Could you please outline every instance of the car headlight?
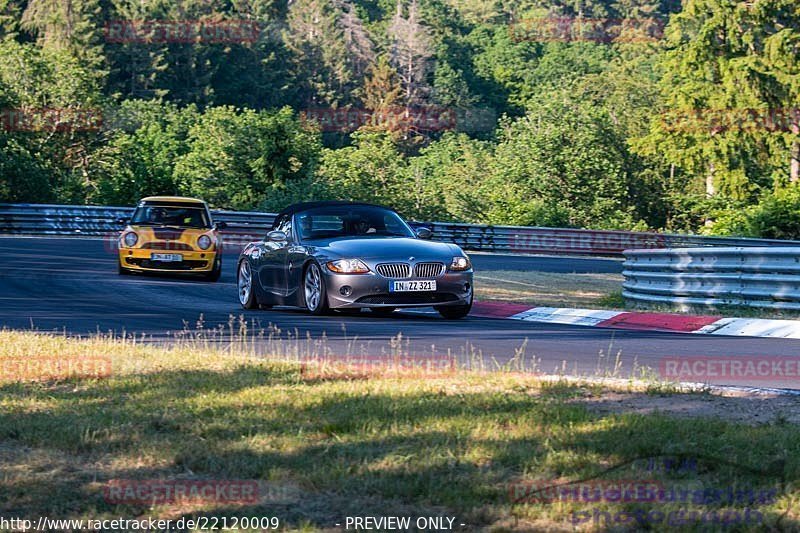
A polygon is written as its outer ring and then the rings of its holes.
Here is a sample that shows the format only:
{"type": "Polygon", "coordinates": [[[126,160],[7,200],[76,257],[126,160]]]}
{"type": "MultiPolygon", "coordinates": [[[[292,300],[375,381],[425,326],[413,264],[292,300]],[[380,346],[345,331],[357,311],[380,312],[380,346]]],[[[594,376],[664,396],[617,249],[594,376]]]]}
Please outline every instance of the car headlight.
{"type": "Polygon", "coordinates": [[[471,262],[467,257],[463,256],[455,256],[452,260],[449,270],[454,271],[465,271],[471,269],[471,262]]]}
{"type": "Polygon", "coordinates": [[[212,242],[211,238],[206,235],[203,235],[198,238],[197,244],[202,250],[206,250],[210,248],[212,244],[212,242]]]}
{"type": "Polygon", "coordinates": [[[138,235],[134,232],[129,232],[124,235],[123,240],[124,243],[126,247],[131,247],[135,246],[138,241],[138,235]]]}
{"type": "Polygon", "coordinates": [[[327,263],[328,269],[336,273],[349,274],[361,274],[368,273],[369,269],[365,263],[358,259],[340,259],[342,260],[331,261],[327,263]]]}

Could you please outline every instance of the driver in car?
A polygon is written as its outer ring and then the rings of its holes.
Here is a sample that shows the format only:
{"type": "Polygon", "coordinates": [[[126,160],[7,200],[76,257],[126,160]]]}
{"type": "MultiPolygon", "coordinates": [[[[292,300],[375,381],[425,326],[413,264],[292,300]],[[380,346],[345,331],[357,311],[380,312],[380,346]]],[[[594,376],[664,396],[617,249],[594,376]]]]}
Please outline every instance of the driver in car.
{"type": "Polygon", "coordinates": [[[150,212],[149,222],[159,224],[165,223],[167,220],[167,213],[165,209],[161,208],[153,208],[150,212]]]}
{"type": "Polygon", "coordinates": [[[375,233],[375,229],[371,225],[369,221],[363,218],[361,218],[355,222],[353,226],[354,234],[358,235],[361,234],[375,233]]]}

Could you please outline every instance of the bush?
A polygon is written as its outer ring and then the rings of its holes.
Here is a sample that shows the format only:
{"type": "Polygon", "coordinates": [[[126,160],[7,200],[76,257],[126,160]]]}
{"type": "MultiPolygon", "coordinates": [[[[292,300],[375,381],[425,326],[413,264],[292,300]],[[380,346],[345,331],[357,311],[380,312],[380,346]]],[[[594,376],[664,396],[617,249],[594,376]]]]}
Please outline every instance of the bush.
{"type": "Polygon", "coordinates": [[[778,189],[769,194],[762,197],[758,204],[742,209],[731,209],[721,212],[717,218],[709,233],[716,235],[729,236],[737,236],[792,240],[800,238],[800,187],[797,184],[778,189]]]}
{"type": "Polygon", "coordinates": [[[285,108],[275,111],[238,110],[231,107],[209,107],[188,132],[188,152],[175,164],[175,180],[182,192],[204,198],[215,207],[238,210],[250,210],[269,203],[273,194],[283,195],[291,182],[305,183],[314,173],[321,148],[319,134],[306,128],[290,108],[285,108]]]}
{"type": "Polygon", "coordinates": [[[762,200],[758,205],[751,209],[750,227],[753,234],[763,238],[786,239],[800,239],[800,186],[794,185],[776,191],[762,200]]]}

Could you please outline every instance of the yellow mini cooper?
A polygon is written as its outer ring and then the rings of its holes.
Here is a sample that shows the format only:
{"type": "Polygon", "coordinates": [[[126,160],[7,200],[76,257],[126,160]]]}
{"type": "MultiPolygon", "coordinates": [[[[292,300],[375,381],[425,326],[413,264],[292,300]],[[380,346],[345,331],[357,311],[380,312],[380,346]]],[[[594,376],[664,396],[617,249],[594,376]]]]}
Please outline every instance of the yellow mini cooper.
{"type": "Polygon", "coordinates": [[[146,197],[139,202],[130,220],[120,219],[126,226],[119,237],[119,273],[124,275],[136,271],[187,273],[199,274],[211,281],[219,280],[222,266],[222,242],[219,231],[227,226],[224,222],[213,223],[207,204],[203,200],[181,197],[146,197]]]}

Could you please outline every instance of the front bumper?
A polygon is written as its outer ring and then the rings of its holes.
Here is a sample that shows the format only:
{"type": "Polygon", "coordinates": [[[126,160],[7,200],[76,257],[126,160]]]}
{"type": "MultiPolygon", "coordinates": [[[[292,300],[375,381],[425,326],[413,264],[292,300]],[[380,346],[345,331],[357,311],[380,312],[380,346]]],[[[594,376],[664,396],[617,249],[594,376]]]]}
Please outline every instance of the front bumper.
{"type": "Polygon", "coordinates": [[[190,272],[204,273],[213,270],[217,252],[213,250],[201,252],[195,251],[184,251],[126,248],[120,248],[119,253],[119,261],[121,266],[130,270],[140,271],[185,273],[190,272]],[[151,259],[151,254],[180,254],[184,259],[179,262],[171,262],[155,261],[151,259]]]}
{"type": "Polygon", "coordinates": [[[373,273],[357,275],[335,274],[324,269],[329,305],[332,309],[389,307],[396,308],[467,305],[472,301],[473,281],[473,271],[449,272],[436,278],[408,278],[401,281],[436,279],[437,287],[436,291],[413,292],[389,292],[390,283],[394,280],[373,273]]]}

